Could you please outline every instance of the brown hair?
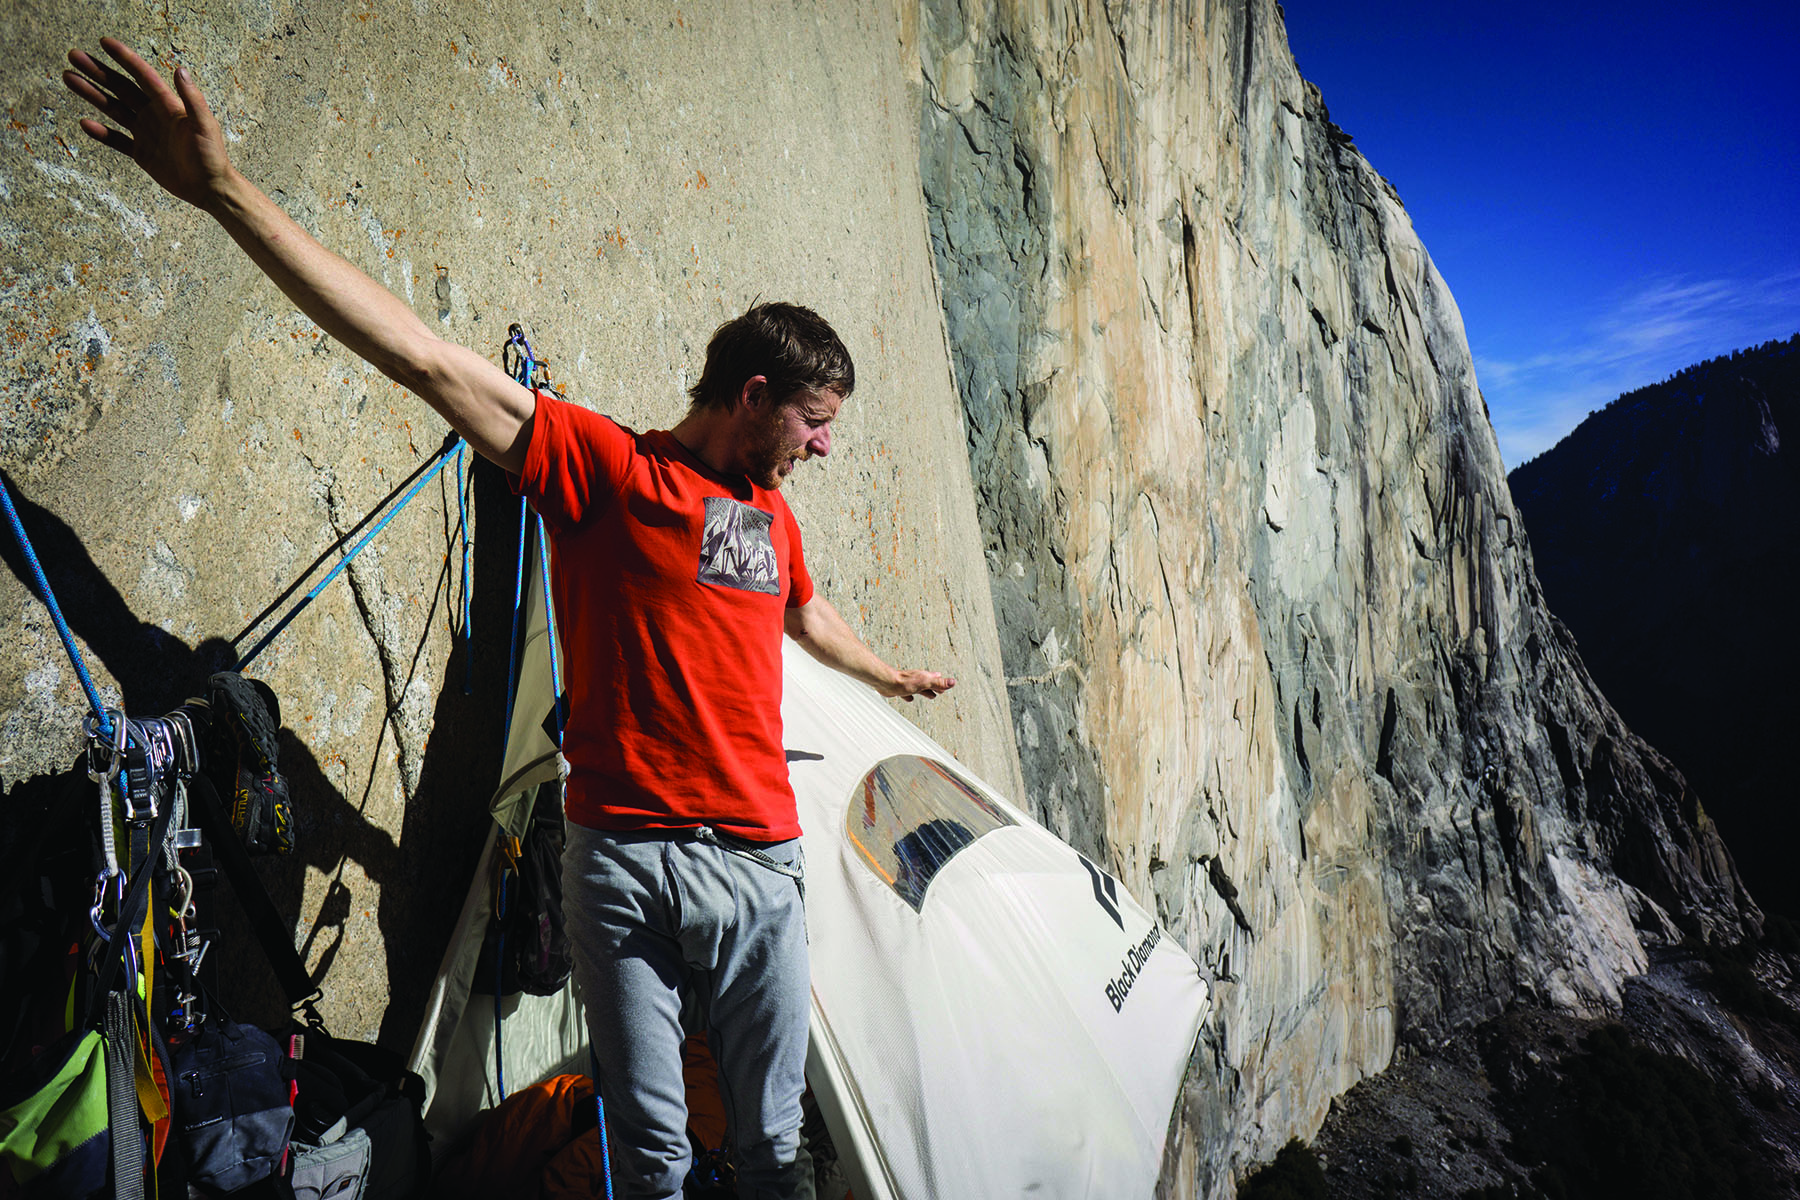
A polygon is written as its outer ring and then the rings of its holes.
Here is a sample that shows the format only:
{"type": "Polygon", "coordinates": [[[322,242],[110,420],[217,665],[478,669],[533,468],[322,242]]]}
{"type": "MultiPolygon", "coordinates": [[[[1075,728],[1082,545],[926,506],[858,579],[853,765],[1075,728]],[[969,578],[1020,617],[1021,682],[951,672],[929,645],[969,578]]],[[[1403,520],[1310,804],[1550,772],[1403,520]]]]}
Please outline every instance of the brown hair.
{"type": "Polygon", "coordinates": [[[770,393],[780,403],[801,389],[832,390],[847,398],[855,387],[855,371],[850,355],[829,323],[810,309],[782,302],[756,303],[743,314],[722,324],[709,339],[702,376],[688,391],[695,408],[728,408],[741,392],[745,382],[758,374],[767,378],[770,393]]]}

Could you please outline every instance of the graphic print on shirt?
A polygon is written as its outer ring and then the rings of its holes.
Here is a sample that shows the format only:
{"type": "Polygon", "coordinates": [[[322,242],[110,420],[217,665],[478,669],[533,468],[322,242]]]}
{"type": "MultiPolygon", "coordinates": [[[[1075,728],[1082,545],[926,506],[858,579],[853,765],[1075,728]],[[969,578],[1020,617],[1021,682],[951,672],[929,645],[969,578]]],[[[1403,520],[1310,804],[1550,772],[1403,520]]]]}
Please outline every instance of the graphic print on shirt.
{"type": "Polygon", "coordinates": [[[773,515],[727,497],[705,496],[705,518],[697,577],[700,582],[774,595],[781,590],[776,554],[770,536],[773,515]]]}

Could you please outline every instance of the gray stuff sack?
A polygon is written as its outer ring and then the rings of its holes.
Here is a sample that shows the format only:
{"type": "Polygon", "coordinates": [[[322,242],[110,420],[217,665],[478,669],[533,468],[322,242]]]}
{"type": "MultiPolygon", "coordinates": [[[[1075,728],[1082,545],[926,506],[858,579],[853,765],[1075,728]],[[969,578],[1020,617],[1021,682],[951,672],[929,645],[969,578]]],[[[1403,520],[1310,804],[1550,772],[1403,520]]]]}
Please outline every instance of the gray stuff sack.
{"type": "MultiPolygon", "coordinates": [[[[301,1143],[294,1143],[297,1154],[290,1183],[296,1200],[360,1200],[371,1157],[372,1145],[367,1131],[358,1126],[317,1147],[306,1147],[301,1143]]],[[[342,1122],[327,1133],[328,1138],[341,1129],[342,1122]]]]}

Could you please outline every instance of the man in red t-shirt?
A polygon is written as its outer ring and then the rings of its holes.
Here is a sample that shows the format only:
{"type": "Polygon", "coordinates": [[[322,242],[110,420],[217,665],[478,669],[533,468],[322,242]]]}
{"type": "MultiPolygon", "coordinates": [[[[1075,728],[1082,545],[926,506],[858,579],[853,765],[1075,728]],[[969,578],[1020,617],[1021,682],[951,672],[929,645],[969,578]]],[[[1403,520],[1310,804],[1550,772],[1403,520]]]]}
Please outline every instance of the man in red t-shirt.
{"type": "Polygon", "coordinates": [[[894,672],[863,646],[811,585],[798,527],[778,489],[799,461],[830,452],[830,424],[855,384],[851,358],[827,322],[803,307],[763,303],[715,332],[687,417],[672,430],[637,434],[584,409],[539,393],[518,482],[553,535],[552,584],[562,628],[571,705],[562,749],[570,764],[564,908],[610,1116],[633,1195],[675,1196],[688,1167],[679,1044],[687,1031],[706,1031],[718,1062],[742,1179],[751,1196],[811,1195],[811,1163],[798,1139],[809,995],[796,811],[781,738],[781,633],[784,628],[816,657],[893,695],[934,695],[954,682],[932,672],[894,672]]]}
{"type": "Polygon", "coordinates": [[[893,670],[860,642],[807,576],[798,528],[778,491],[798,462],[830,452],[832,422],[855,383],[849,355],[824,320],[795,305],[760,305],[715,333],[687,415],[670,431],[636,434],[590,412],[524,388],[479,354],[437,338],[404,303],[313,239],[229,163],[219,125],[184,68],[170,85],[121,42],[101,41],[119,69],[74,50],[64,83],[122,129],[84,119],[84,133],[134,160],[169,193],[211,214],[275,284],[323,330],[432,406],[479,452],[514,475],[553,533],[553,590],[562,620],[572,700],[567,731],[569,846],[564,859],[567,913],[602,1076],[622,1195],[675,1196],[688,1161],[678,1049],[684,1028],[705,1028],[713,1042],[746,1195],[811,1196],[812,1181],[798,1137],[808,995],[796,817],[780,736],[781,636],[784,629],[816,658],[893,696],[937,695],[955,682],[935,672],[893,670]]]}
{"type": "Polygon", "coordinates": [[[778,490],[797,462],[829,453],[831,421],[855,383],[851,359],[829,324],[808,309],[763,303],[716,332],[686,418],[673,430],[637,434],[582,408],[539,394],[519,481],[553,537],[552,580],[570,678],[571,715],[562,749],[572,767],[567,812],[578,824],[612,831],[709,826],[755,841],[785,840],[799,834],[780,731],[780,634],[784,627],[819,657],[895,694],[936,691],[945,683],[920,672],[908,685],[853,639],[811,584],[797,524],[778,490]]]}

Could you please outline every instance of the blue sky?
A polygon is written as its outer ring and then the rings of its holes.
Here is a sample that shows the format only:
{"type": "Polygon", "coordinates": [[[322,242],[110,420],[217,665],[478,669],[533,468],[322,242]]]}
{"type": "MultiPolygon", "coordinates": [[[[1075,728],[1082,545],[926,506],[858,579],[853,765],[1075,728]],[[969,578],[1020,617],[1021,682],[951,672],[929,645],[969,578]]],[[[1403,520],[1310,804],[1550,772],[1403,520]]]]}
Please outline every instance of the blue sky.
{"type": "Polygon", "coordinates": [[[1800,1],[1709,6],[1521,3],[1464,7],[1442,3],[1284,0],[1287,30],[1302,75],[1319,86],[1334,120],[1397,190],[1462,311],[1481,383],[1509,470],[1551,446],[1592,410],[1621,394],[1707,357],[1800,331],[1800,1]]]}

